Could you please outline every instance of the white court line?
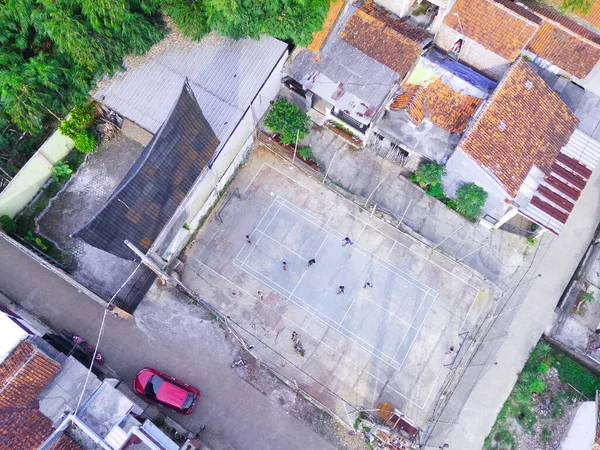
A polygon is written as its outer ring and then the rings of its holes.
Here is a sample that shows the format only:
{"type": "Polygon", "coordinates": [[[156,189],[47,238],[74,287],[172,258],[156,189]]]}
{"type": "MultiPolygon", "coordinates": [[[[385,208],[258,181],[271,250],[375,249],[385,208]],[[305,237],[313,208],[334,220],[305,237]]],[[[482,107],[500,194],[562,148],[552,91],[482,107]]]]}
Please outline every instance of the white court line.
{"type": "MultiPolygon", "coordinates": [[[[409,247],[399,242],[375,228],[371,227],[377,232],[386,237],[396,242],[400,245],[404,247],[417,256],[438,267],[460,281],[473,289],[478,290],[478,287],[472,285],[457,275],[416,252],[409,247]]],[[[295,180],[275,167],[265,162],[262,166],[267,166],[312,193],[316,192],[309,188],[296,180],[295,180]]],[[[421,242],[415,239],[398,229],[376,217],[376,220],[381,222],[384,225],[393,228],[395,232],[399,232],[415,242],[419,245],[431,250],[435,251],[421,242]]],[[[342,209],[333,202],[329,200],[325,199],[328,202],[335,208],[341,210],[348,215],[363,223],[367,223],[358,217],[342,209]]],[[[448,260],[454,265],[461,266],[440,252],[436,252],[440,255],[448,260]]],[[[356,205],[348,200],[341,196],[337,196],[342,200],[356,207],[356,205]]]]}
{"type": "MultiPolygon", "coordinates": [[[[376,306],[380,309],[384,311],[388,314],[394,317],[404,324],[416,330],[419,329],[406,321],[390,311],[384,308],[380,305],[370,299],[366,296],[359,293],[357,296],[365,299],[376,306]]],[[[417,312],[414,317],[418,316],[418,309],[417,312]]],[[[423,302],[419,305],[419,309],[420,308],[423,302]]]]}
{"type": "MultiPolygon", "coordinates": [[[[267,215],[273,206],[276,202],[276,199],[273,199],[267,210],[263,215],[261,219],[254,229],[250,235],[252,237],[258,228],[262,223],[264,219],[267,215]]],[[[234,259],[239,259],[239,256],[245,247],[245,245],[240,248],[240,249],[238,253],[234,259]]]]}
{"type": "Polygon", "coordinates": [[[386,262],[390,263],[389,262],[388,260],[391,254],[395,247],[396,243],[395,239],[393,242],[393,246],[392,247],[388,253],[388,255],[386,257],[386,262]]]}
{"type": "MultiPolygon", "coordinates": [[[[390,272],[402,278],[406,281],[424,292],[427,291],[417,284],[419,284],[426,287],[429,291],[430,287],[390,263],[386,261],[384,261],[398,272],[396,272],[378,261],[380,259],[378,255],[366,249],[363,252],[363,247],[356,243],[353,243],[351,248],[355,248],[357,252],[368,258],[390,272]]],[[[330,227],[323,224],[319,219],[314,217],[307,213],[313,220],[308,219],[290,207],[288,207],[286,203],[290,203],[286,199],[282,198],[280,199],[284,202],[282,206],[286,207],[297,215],[303,218],[307,221],[323,229],[329,229],[330,233],[334,230],[330,227]]]]}
{"type": "Polygon", "coordinates": [[[284,249],[298,257],[303,260],[307,260],[308,259],[304,256],[297,253],[277,240],[270,236],[264,232],[255,229],[255,233],[259,233],[266,238],[274,242],[284,249]]]}
{"type": "MultiPolygon", "coordinates": [[[[330,234],[330,232],[328,232],[328,233],[324,238],[320,245],[315,254],[314,258],[315,260],[319,253],[324,243],[328,238],[330,234]]],[[[293,290],[290,297],[293,296],[296,290],[299,286],[304,276],[304,274],[311,268],[307,268],[309,269],[306,269],[300,278],[293,290]]]]}
{"type": "MultiPolygon", "coordinates": [[[[265,234],[266,233],[262,233],[253,246],[251,250],[246,257],[243,262],[245,263],[248,258],[251,254],[253,250],[257,246],[261,239],[265,234]]],[[[265,229],[265,231],[269,228],[271,224],[281,209],[281,205],[271,219],[269,223],[265,229]]],[[[258,224],[255,229],[252,234],[254,234],[258,229],[258,224]]]]}
{"type": "Polygon", "coordinates": [[[364,224],[363,228],[359,234],[356,239],[358,241],[362,235],[365,230],[367,226],[367,224],[364,224]]]}
{"type": "MultiPolygon", "coordinates": [[[[404,394],[389,386],[388,383],[381,380],[376,376],[357,364],[351,359],[346,356],[324,342],[319,338],[317,338],[311,334],[299,324],[284,316],[278,311],[266,303],[264,302],[260,302],[261,305],[270,309],[286,321],[294,325],[294,328],[300,329],[305,334],[311,337],[320,344],[330,349],[335,353],[343,358],[365,373],[370,376],[383,385],[395,392],[420,409],[423,410],[426,405],[419,405],[404,394]]],[[[203,262],[197,259],[196,261],[227,282],[236,287],[239,291],[243,292],[252,298],[256,298],[256,297],[203,262]]],[[[396,372],[397,369],[381,359],[381,361],[396,372]]],[[[342,338],[349,339],[348,337],[338,332],[342,338]]],[[[304,309],[296,303],[292,303],[302,309],[304,309]]],[[[321,319],[315,316],[318,320],[322,321],[321,319]]],[[[372,355],[379,359],[377,355],[372,355]]],[[[332,329],[328,324],[327,326],[332,329]]],[[[255,337],[260,340],[256,335],[255,337]]]]}

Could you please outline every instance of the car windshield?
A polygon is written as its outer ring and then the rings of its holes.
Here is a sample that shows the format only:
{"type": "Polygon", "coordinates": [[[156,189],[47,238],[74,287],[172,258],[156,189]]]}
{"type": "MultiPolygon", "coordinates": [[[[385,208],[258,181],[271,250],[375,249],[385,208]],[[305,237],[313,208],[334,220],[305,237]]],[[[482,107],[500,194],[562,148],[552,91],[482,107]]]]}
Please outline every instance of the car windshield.
{"type": "Polygon", "coordinates": [[[193,405],[195,397],[195,396],[193,393],[189,393],[186,398],[182,406],[182,410],[185,411],[189,410],[193,405]]]}
{"type": "Polygon", "coordinates": [[[148,381],[144,389],[144,394],[149,396],[156,397],[156,393],[157,393],[163,381],[160,377],[156,375],[152,375],[152,376],[148,381]]]}

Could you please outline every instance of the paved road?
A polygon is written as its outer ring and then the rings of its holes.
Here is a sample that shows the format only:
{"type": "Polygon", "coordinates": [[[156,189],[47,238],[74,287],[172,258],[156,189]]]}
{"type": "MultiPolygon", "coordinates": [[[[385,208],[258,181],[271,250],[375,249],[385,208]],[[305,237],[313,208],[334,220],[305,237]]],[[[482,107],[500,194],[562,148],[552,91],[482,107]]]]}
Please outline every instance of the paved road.
{"type": "Polygon", "coordinates": [[[473,391],[457,421],[458,424],[448,438],[451,449],[480,449],[495,420],[496,416],[511,391],[519,372],[528,358],[529,353],[544,332],[551,329],[553,312],[562,294],[591,241],[600,220],[600,170],[596,170],[588,182],[569,219],[560,236],[556,237],[549,235],[544,238],[553,240],[548,249],[540,252],[527,277],[533,277],[540,272],[543,277],[533,281],[531,290],[524,300],[509,330],[507,338],[497,356],[498,366],[492,366],[473,391]]]}
{"type": "MultiPolygon", "coordinates": [[[[201,437],[212,450],[268,450],[272,449],[325,450],[335,448],[304,424],[285,412],[280,406],[242,380],[230,366],[234,351],[226,341],[223,331],[206,317],[198,307],[191,306],[171,291],[154,289],[137,310],[135,319],[130,322],[108,316],[105,332],[99,349],[108,365],[127,383],[132,383],[135,375],[141,367],[148,365],[164,370],[201,389],[201,400],[191,416],[183,416],[173,414],[173,418],[193,431],[206,424],[201,437]]],[[[96,341],[103,312],[102,307],[4,240],[0,236],[0,291],[56,330],[69,329],[81,333],[87,340],[96,341]]]]}

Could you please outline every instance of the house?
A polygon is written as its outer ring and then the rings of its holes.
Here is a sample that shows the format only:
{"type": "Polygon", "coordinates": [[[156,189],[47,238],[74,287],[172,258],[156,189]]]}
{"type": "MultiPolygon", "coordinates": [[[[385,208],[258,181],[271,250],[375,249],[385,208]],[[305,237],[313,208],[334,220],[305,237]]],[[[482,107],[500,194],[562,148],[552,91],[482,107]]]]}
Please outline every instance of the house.
{"type": "Polygon", "coordinates": [[[250,150],[255,126],[261,118],[278,92],[281,80],[281,70],[288,53],[286,44],[273,38],[236,40],[212,34],[199,41],[165,46],[151,52],[141,63],[103,83],[93,96],[108,108],[153,134],[154,138],[103,208],[76,235],[97,247],[123,258],[134,258],[134,254],[122,242],[126,238],[142,251],[151,253],[163,264],[183,248],[193,230],[217,199],[219,192],[231,178],[250,150]]]}
{"type": "MultiPolygon", "coordinates": [[[[27,450],[37,449],[54,431],[52,421],[43,414],[37,406],[39,395],[60,371],[60,365],[31,343],[28,339],[28,334],[16,324],[5,313],[0,313],[0,329],[2,329],[2,353],[0,353],[0,448],[8,450],[17,448],[27,450]]],[[[80,446],[72,439],[65,435],[56,440],[50,449],[57,450],[81,450],[80,446]]]]}
{"type": "Polygon", "coordinates": [[[465,183],[474,182],[485,189],[489,196],[483,210],[485,215],[482,224],[496,228],[518,214],[555,233],[560,233],[600,158],[600,143],[586,134],[578,117],[536,71],[535,67],[521,56],[511,67],[480,112],[470,124],[446,166],[447,175],[443,181],[445,191],[451,196],[465,183]]]}
{"type": "Polygon", "coordinates": [[[368,135],[373,122],[397,84],[405,77],[424,49],[432,40],[432,36],[408,19],[402,19],[368,0],[361,6],[349,4],[339,10],[337,20],[328,19],[325,25],[331,27],[315,37],[322,40],[325,33],[328,37],[322,45],[312,45],[299,51],[295,56],[285,83],[303,97],[309,113],[317,123],[323,124],[327,119],[340,124],[362,139],[368,135]]]}
{"type": "Polygon", "coordinates": [[[445,162],[456,146],[462,134],[473,117],[482,106],[496,86],[496,82],[443,54],[434,47],[421,56],[403,83],[396,91],[387,105],[384,113],[376,123],[370,144],[376,147],[400,148],[407,153],[406,158],[419,155],[439,163],[445,162]]]}
{"type": "MultiPolygon", "coordinates": [[[[182,445],[175,442],[148,420],[147,411],[149,405],[116,379],[107,378],[102,381],[95,376],[88,377],[88,368],[80,363],[73,357],[60,353],[42,339],[32,326],[12,311],[2,307],[0,314],[0,437],[0,449],[45,450],[119,450],[127,448],[135,448],[141,450],[174,450],[199,448],[200,443],[192,438],[182,445]]],[[[182,430],[177,424],[171,424],[182,430]]]]}
{"type": "Polygon", "coordinates": [[[577,80],[580,84],[600,92],[600,88],[593,83],[600,75],[600,38],[598,22],[583,22],[583,25],[534,0],[526,0],[519,2],[508,0],[456,0],[443,22],[436,37],[435,44],[447,51],[455,50],[456,56],[468,64],[495,79],[499,79],[508,69],[513,61],[522,53],[547,70],[577,80]]]}

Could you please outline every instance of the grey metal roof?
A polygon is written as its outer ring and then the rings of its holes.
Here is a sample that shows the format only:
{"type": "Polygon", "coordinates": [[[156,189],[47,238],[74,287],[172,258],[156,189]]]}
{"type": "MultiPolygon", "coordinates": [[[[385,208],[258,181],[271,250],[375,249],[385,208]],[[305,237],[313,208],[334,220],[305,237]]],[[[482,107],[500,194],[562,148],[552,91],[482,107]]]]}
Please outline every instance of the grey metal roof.
{"type": "Polygon", "coordinates": [[[207,165],[219,145],[219,141],[211,129],[200,108],[187,81],[180,88],[180,95],[168,114],[164,123],[106,203],[95,216],[74,234],[89,244],[123,259],[134,260],[136,255],[123,243],[128,240],[145,253],[182,202],[198,177],[207,165]]]}
{"type": "Polygon", "coordinates": [[[156,133],[164,121],[180,93],[183,82],[186,77],[206,118],[219,139],[225,142],[275,66],[287,49],[287,44],[270,37],[263,37],[257,40],[249,39],[238,40],[210,37],[202,40],[191,48],[171,47],[142,65],[117,76],[94,93],[94,97],[124,116],[151,132],[156,133]]]}

